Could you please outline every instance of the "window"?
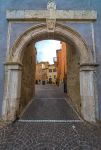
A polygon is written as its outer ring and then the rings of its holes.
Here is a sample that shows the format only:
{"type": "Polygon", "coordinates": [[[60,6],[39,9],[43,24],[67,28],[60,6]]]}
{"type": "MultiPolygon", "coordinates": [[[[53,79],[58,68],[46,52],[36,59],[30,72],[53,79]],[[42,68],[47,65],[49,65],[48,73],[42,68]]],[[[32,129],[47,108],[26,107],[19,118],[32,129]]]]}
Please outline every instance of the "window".
{"type": "Polygon", "coordinates": [[[52,69],[49,69],[49,72],[52,72],[52,69]]]}
{"type": "Polygon", "coordinates": [[[56,72],[56,68],[55,69],[54,67],[53,72],[56,72]]]}
{"type": "Polygon", "coordinates": [[[56,79],[56,75],[54,75],[54,79],[56,79]]]}

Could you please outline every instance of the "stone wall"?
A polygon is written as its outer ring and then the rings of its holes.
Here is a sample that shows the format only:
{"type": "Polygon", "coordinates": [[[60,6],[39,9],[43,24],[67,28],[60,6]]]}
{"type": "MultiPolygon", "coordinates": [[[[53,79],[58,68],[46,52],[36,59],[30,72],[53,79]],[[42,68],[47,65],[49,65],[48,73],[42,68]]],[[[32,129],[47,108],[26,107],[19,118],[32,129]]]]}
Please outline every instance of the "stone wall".
{"type": "Polygon", "coordinates": [[[80,108],[81,106],[80,90],[80,86],[79,75],[79,55],[77,53],[76,49],[72,46],[68,46],[68,50],[67,59],[68,57],[67,61],[68,63],[68,67],[67,82],[67,91],[70,98],[73,103],[73,104],[78,112],[81,112],[80,108]]]}
{"type": "Polygon", "coordinates": [[[20,113],[28,103],[31,100],[35,93],[35,74],[36,60],[36,56],[35,58],[36,53],[33,42],[32,43],[26,46],[24,53],[23,62],[22,60],[23,64],[22,75],[21,90],[21,96],[20,107],[19,105],[20,109],[20,113]]]}

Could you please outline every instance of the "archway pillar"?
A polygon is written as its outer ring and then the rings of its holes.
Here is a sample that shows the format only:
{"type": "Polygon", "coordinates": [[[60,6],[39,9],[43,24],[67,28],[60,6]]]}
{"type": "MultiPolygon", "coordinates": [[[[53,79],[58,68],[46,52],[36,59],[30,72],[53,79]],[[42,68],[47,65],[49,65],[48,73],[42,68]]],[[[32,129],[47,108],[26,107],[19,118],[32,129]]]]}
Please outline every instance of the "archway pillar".
{"type": "Polygon", "coordinates": [[[18,112],[19,106],[20,95],[21,87],[21,81],[22,65],[20,63],[12,62],[9,62],[5,63],[5,76],[4,97],[2,110],[2,114],[3,120],[8,121],[14,121],[16,118],[18,112]]]}
{"type": "Polygon", "coordinates": [[[96,86],[95,77],[96,69],[95,71],[96,66],[99,66],[96,64],[81,64],[80,67],[80,87],[81,103],[81,112],[84,119],[89,122],[96,122],[96,107],[97,99],[96,86]]]}

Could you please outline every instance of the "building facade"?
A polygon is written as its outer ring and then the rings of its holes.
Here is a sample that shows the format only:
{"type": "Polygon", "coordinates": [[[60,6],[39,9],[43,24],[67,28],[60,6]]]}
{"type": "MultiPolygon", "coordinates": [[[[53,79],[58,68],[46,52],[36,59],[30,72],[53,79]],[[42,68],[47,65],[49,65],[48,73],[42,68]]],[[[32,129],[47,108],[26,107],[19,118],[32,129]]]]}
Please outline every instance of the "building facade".
{"type": "Polygon", "coordinates": [[[36,66],[36,76],[35,74],[36,78],[36,84],[46,84],[48,81],[48,74],[47,76],[48,70],[49,62],[39,62],[41,63],[37,63],[36,66]]]}
{"type": "Polygon", "coordinates": [[[48,66],[48,83],[51,84],[56,84],[57,76],[57,70],[55,65],[53,64],[52,64],[48,66]]]}

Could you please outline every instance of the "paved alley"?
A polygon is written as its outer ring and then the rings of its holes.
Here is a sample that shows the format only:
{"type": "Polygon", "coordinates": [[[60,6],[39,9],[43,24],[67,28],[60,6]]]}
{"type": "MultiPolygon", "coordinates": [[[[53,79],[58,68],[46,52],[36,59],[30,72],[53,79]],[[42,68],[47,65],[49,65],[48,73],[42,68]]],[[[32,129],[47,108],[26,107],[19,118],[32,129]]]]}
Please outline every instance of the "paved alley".
{"type": "Polygon", "coordinates": [[[29,106],[24,113],[21,118],[20,121],[23,120],[33,120],[31,121],[38,120],[60,120],[64,121],[73,120],[79,120],[79,118],[75,112],[73,110],[68,103],[67,99],[64,93],[63,92],[62,88],[59,89],[56,85],[47,85],[41,86],[43,85],[37,85],[36,88],[36,95],[35,97],[29,105],[29,106]]]}

